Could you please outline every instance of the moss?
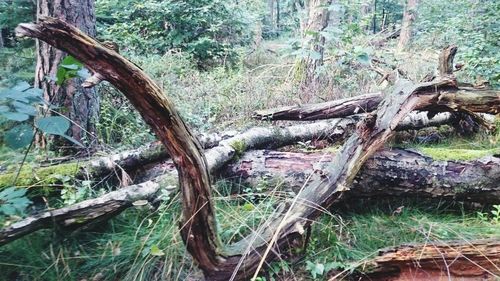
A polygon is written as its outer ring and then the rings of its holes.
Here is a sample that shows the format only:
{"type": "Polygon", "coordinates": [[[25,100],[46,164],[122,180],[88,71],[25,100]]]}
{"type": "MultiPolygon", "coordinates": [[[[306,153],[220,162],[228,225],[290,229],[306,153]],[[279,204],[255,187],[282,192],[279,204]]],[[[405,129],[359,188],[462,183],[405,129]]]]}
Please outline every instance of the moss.
{"type": "Polygon", "coordinates": [[[231,147],[235,150],[235,154],[234,158],[237,159],[239,159],[243,154],[246,150],[247,147],[245,142],[240,140],[241,141],[235,141],[230,144],[231,147]]]}
{"type": "Polygon", "coordinates": [[[431,157],[436,160],[469,160],[478,159],[488,155],[496,154],[500,153],[500,148],[486,149],[455,149],[432,147],[422,147],[418,149],[424,154],[431,157]]]}
{"type": "MultiPolygon", "coordinates": [[[[61,181],[61,177],[67,176],[71,177],[76,175],[83,163],[68,163],[54,166],[34,168],[26,165],[23,167],[15,184],[17,186],[23,186],[27,187],[35,185],[48,185],[56,183],[61,181]]],[[[15,177],[18,172],[9,173],[0,175],[0,189],[7,187],[12,186],[15,177]]]]}

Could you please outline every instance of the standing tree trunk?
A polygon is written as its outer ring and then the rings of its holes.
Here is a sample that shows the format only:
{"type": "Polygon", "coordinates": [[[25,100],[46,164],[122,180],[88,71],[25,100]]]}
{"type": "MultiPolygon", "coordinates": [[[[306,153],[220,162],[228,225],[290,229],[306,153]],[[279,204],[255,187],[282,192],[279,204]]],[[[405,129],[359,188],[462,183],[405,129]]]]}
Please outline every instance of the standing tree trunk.
{"type": "Polygon", "coordinates": [[[402,50],[407,46],[411,39],[412,33],[412,27],[415,20],[417,14],[417,10],[418,0],[407,0],[407,1],[403,17],[401,30],[400,37],[397,48],[398,50],[402,50]]]}
{"type": "MultiPolygon", "coordinates": [[[[98,118],[99,104],[99,99],[95,90],[89,89],[85,89],[80,86],[83,80],[79,79],[73,79],[58,87],[53,79],[56,75],[58,67],[61,61],[67,54],[43,42],[37,41],[37,65],[36,70],[35,85],[44,90],[44,98],[58,113],[62,114],[71,120],[71,126],[67,134],[79,142],[85,144],[89,147],[96,145],[97,141],[95,124],[98,118]]],[[[94,0],[38,0],[37,5],[37,20],[44,16],[49,16],[57,18],[76,26],[86,33],[91,36],[95,36],[96,32],[95,25],[95,11],[94,0]]],[[[61,138],[56,138],[54,145],[66,148],[74,148],[74,145],[61,138]]],[[[46,147],[46,139],[40,135],[37,138],[37,144],[42,147],[46,147]]],[[[53,115],[55,112],[49,112],[48,115],[53,115]]],[[[44,110],[49,110],[48,107],[44,110]]]]}
{"type": "Polygon", "coordinates": [[[276,0],[276,28],[279,33],[280,30],[280,0],[276,0]]]}
{"type": "Polygon", "coordinates": [[[268,0],[268,6],[270,14],[270,28],[273,33],[275,30],[275,0],[268,0]]]}
{"type": "Polygon", "coordinates": [[[377,30],[376,21],[377,5],[377,0],[374,0],[373,17],[372,22],[373,34],[375,34],[377,30]]]}
{"type": "Polygon", "coordinates": [[[300,74],[299,79],[307,87],[317,80],[317,69],[323,64],[325,37],[320,33],[328,27],[329,17],[329,7],[333,0],[310,0],[305,15],[307,18],[304,22],[301,32],[303,37],[303,48],[307,50],[305,57],[300,60],[297,67],[298,74],[300,74]]]}
{"type": "Polygon", "coordinates": [[[2,28],[0,25],[0,49],[4,47],[3,35],[2,28]]]}

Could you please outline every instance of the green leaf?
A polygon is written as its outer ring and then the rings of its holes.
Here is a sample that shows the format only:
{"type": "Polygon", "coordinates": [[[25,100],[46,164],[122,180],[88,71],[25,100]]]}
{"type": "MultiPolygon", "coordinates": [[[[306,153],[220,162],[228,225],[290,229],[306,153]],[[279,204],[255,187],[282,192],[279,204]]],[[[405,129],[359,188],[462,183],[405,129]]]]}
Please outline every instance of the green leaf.
{"type": "Polygon", "coordinates": [[[33,139],[34,133],[33,127],[27,124],[21,124],[14,127],[5,133],[4,137],[4,141],[8,147],[13,149],[17,149],[25,147],[29,145],[33,139]]]}
{"type": "Polygon", "coordinates": [[[20,121],[18,122],[26,121],[28,118],[29,120],[29,115],[23,113],[13,112],[3,112],[5,113],[1,113],[1,115],[10,120],[15,121],[20,121]]]}
{"type": "Polygon", "coordinates": [[[84,147],[84,145],[79,142],[75,139],[67,135],[66,133],[70,127],[70,122],[66,118],[59,116],[52,116],[48,117],[42,118],[36,121],[36,127],[44,133],[46,134],[57,135],[62,137],[79,146],[84,147]]]}
{"type": "Polygon", "coordinates": [[[32,116],[36,116],[37,112],[35,107],[32,106],[21,102],[15,101],[12,104],[15,108],[17,112],[27,114],[32,116]]]}
{"type": "Polygon", "coordinates": [[[36,127],[42,131],[43,133],[57,135],[65,135],[68,130],[70,126],[70,122],[65,118],[60,116],[50,116],[52,117],[48,117],[42,118],[36,121],[36,127]]]}
{"type": "Polygon", "coordinates": [[[5,112],[9,112],[10,108],[9,107],[4,105],[0,105],[0,114],[5,112]]]}
{"type": "Polygon", "coordinates": [[[25,91],[29,89],[30,88],[31,88],[30,84],[28,82],[24,81],[17,83],[12,89],[19,91],[25,91]]]}
{"type": "Polygon", "coordinates": [[[365,53],[357,55],[356,59],[361,63],[364,64],[369,64],[370,62],[370,56],[369,58],[368,54],[365,53]]]}
{"type": "Polygon", "coordinates": [[[164,256],[165,254],[162,250],[161,251],[157,245],[152,245],[150,250],[150,254],[154,256],[164,256]]]}

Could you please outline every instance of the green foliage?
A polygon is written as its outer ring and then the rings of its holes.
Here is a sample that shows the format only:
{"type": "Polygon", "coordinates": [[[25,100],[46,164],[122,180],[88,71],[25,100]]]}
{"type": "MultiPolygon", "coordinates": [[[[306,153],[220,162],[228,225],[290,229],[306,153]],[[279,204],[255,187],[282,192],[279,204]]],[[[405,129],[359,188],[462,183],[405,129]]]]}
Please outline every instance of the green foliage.
{"type": "Polygon", "coordinates": [[[101,97],[99,120],[96,125],[99,139],[109,145],[127,147],[136,147],[148,142],[154,141],[154,137],[149,128],[144,122],[138,113],[123,95],[113,88],[104,84],[99,89],[101,97]]]}
{"type": "Polygon", "coordinates": [[[56,79],[55,81],[57,85],[61,86],[67,81],[75,77],[88,78],[89,74],[87,70],[83,67],[83,64],[71,56],[67,56],[59,63],[56,74],[56,79]]]}
{"type": "Polygon", "coordinates": [[[468,80],[471,82],[486,80],[495,87],[500,86],[500,54],[499,50],[500,26],[498,23],[500,10],[500,2],[493,0],[482,1],[462,0],[455,1],[451,4],[445,1],[433,1],[427,0],[420,3],[418,11],[419,15],[416,23],[418,44],[428,44],[428,41],[435,46],[442,48],[450,44],[456,44],[459,48],[457,55],[456,61],[465,63],[464,73],[459,78],[468,80]]]}
{"type": "Polygon", "coordinates": [[[104,37],[118,42],[124,49],[138,53],[162,54],[171,49],[179,49],[190,53],[201,66],[215,62],[222,62],[235,55],[233,46],[248,39],[244,36],[246,15],[236,1],[208,0],[182,1],[169,1],[149,0],[145,1],[133,0],[124,1],[120,0],[98,0],[96,5],[99,24],[99,33],[104,37]]]}
{"type": "Polygon", "coordinates": [[[44,134],[53,135],[57,135],[65,138],[78,145],[84,146],[66,134],[70,126],[70,122],[67,118],[60,116],[52,116],[39,118],[32,124],[33,117],[37,115],[37,111],[36,106],[44,104],[41,89],[32,88],[27,82],[21,82],[11,89],[0,89],[0,124],[8,129],[3,136],[3,140],[5,144],[14,149],[22,148],[30,144],[33,138],[35,128],[44,134]]]}
{"type": "Polygon", "coordinates": [[[26,209],[32,202],[25,196],[27,191],[27,190],[23,188],[10,187],[0,191],[0,212],[7,216],[18,215],[23,215],[26,209]]]}

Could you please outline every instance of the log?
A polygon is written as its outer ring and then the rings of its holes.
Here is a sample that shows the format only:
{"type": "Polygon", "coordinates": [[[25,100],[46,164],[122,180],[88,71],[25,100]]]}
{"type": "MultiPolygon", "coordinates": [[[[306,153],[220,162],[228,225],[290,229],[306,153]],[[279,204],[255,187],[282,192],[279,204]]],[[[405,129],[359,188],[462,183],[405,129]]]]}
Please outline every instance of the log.
{"type": "MultiPolygon", "coordinates": [[[[355,97],[315,104],[288,106],[273,109],[254,111],[253,118],[261,120],[279,120],[308,121],[344,117],[365,112],[371,112],[375,110],[383,98],[382,93],[373,93],[355,97]]],[[[500,113],[500,91],[496,90],[482,90],[464,87],[464,88],[444,92],[435,100],[430,100],[418,106],[416,109],[423,111],[432,111],[436,112],[447,111],[459,111],[464,110],[470,112],[496,114],[500,113]]]]}
{"type": "MultiPolygon", "coordinates": [[[[332,143],[339,143],[352,133],[357,123],[363,116],[353,116],[353,117],[325,120],[312,123],[282,127],[273,126],[261,127],[254,127],[240,133],[233,131],[199,135],[201,146],[206,149],[211,149],[209,153],[213,154],[217,152],[219,156],[214,165],[208,165],[216,170],[229,161],[237,154],[249,149],[269,149],[311,140],[326,140],[332,143]]],[[[88,180],[97,179],[110,175],[119,179],[128,178],[128,174],[135,174],[138,168],[162,161],[170,157],[160,142],[154,142],[136,149],[94,159],[60,164],[46,167],[22,169],[16,186],[32,186],[45,181],[47,176],[49,177],[54,173],[62,174],[66,171],[75,178],[88,180]]],[[[430,118],[426,112],[415,112],[405,117],[395,130],[403,130],[416,129],[453,123],[455,118],[448,112],[440,113],[430,118]]],[[[12,186],[12,182],[17,173],[0,174],[0,188],[12,186]]],[[[121,180],[122,186],[127,186],[132,180],[121,180]]],[[[213,157],[208,157],[209,163],[213,157]]]]}
{"type": "MultiPolygon", "coordinates": [[[[395,197],[434,198],[491,204],[500,204],[500,157],[489,156],[481,159],[469,161],[436,161],[415,151],[397,149],[380,151],[368,160],[354,180],[352,190],[346,192],[344,199],[348,198],[356,200],[362,198],[390,198],[395,197]]],[[[236,163],[232,163],[222,170],[222,176],[238,183],[245,183],[255,186],[264,181],[271,184],[275,183],[291,189],[297,193],[310,178],[311,174],[327,174],[325,168],[332,164],[334,153],[328,152],[300,153],[259,150],[245,153],[236,163]]]]}
{"type": "MultiPolygon", "coordinates": [[[[453,200],[484,204],[500,204],[500,158],[492,156],[470,161],[435,161],[430,158],[409,150],[393,149],[379,152],[369,159],[353,182],[353,188],[337,202],[367,198],[411,197],[416,198],[439,198],[445,200],[453,200]]],[[[49,210],[29,217],[13,224],[7,228],[0,230],[0,246],[37,230],[47,228],[66,229],[70,230],[105,220],[117,215],[123,210],[137,202],[152,204],[159,200],[158,196],[161,186],[168,193],[176,192],[177,188],[174,184],[178,176],[172,161],[170,160],[155,166],[151,175],[153,179],[137,185],[128,186],[95,199],[91,199],[66,207],[55,210],[49,210]]],[[[285,188],[298,192],[312,174],[326,174],[325,166],[333,164],[334,152],[297,153],[262,150],[247,151],[237,162],[228,165],[216,164],[221,167],[217,172],[219,177],[241,183],[256,185],[264,180],[271,183],[276,182],[285,188]]],[[[215,163],[207,153],[208,163],[215,163]]]]}
{"type": "Polygon", "coordinates": [[[152,182],[146,182],[141,184],[127,187],[127,188],[111,192],[98,198],[86,200],[70,206],[54,210],[45,211],[39,214],[34,215],[15,223],[8,227],[0,231],[0,246],[40,229],[55,227],[57,229],[71,229],[84,226],[90,223],[95,223],[103,221],[116,215],[128,207],[132,206],[133,203],[140,200],[152,200],[159,190],[159,184],[152,182]]]}
{"type": "Polygon", "coordinates": [[[496,280],[500,277],[500,240],[487,239],[486,240],[464,241],[453,241],[447,242],[437,241],[432,241],[422,244],[409,244],[381,250],[376,258],[368,263],[374,268],[369,272],[359,276],[357,280],[383,281],[412,280],[418,281],[437,280],[465,280],[469,281],[496,280]]]}

